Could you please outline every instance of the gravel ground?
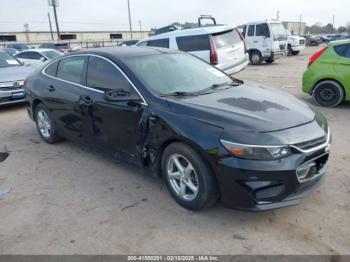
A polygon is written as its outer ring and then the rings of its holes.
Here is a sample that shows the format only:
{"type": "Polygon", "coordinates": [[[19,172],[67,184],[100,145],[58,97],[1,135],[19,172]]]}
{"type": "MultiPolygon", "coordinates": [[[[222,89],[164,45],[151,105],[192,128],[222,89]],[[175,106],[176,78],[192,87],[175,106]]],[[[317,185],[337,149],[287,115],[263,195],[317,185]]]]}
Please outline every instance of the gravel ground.
{"type": "MultiPolygon", "coordinates": [[[[226,209],[219,203],[207,210],[196,213],[190,212],[177,205],[171,198],[160,179],[147,176],[133,166],[117,162],[109,157],[66,141],[52,146],[41,141],[33,123],[28,117],[23,106],[13,106],[0,109],[0,152],[9,152],[8,158],[0,164],[0,192],[10,186],[12,191],[0,197],[0,254],[7,254],[271,254],[350,254],[350,168],[348,164],[350,160],[350,134],[350,104],[346,103],[335,109],[321,109],[327,117],[333,130],[333,143],[331,159],[327,178],[323,186],[306,198],[297,206],[261,213],[249,213],[226,209]]],[[[308,96],[301,93],[301,76],[306,67],[308,57],[318,48],[308,48],[296,57],[283,57],[274,65],[250,66],[236,76],[275,87],[295,95],[308,102],[313,102],[308,96]]]]}

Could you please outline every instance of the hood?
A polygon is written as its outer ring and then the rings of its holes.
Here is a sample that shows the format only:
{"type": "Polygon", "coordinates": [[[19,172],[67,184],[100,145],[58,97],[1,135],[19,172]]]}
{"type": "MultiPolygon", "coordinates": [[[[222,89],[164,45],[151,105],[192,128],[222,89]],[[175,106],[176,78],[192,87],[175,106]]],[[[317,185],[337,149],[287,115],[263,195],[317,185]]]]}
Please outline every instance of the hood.
{"type": "Polygon", "coordinates": [[[31,73],[35,71],[35,68],[31,66],[13,66],[15,67],[10,67],[0,68],[0,83],[3,82],[8,82],[21,80],[25,80],[31,73]]]}
{"type": "Polygon", "coordinates": [[[176,113],[185,115],[191,118],[229,130],[247,132],[265,132],[281,130],[305,124],[313,121],[315,117],[315,112],[306,104],[300,101],[293,96],[275,89],[256,85],[256,84],[245,82],[244,84],[224,90],[217,90],[210,94],[184,98],[180,99],[168,99],[170,109],[176,113]]]}

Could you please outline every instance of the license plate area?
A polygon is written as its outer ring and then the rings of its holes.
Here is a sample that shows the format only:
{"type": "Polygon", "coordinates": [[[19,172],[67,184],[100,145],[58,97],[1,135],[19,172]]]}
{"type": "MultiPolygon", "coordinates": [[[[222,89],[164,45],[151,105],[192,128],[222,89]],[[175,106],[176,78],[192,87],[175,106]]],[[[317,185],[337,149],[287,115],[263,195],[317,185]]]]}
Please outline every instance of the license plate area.
{"type": "Polygon", "coordinates": [[[12,100],[21,99],[25,98],[25,94],[24,90],[20,90],[22,91],[15,91],[11,93],[11,98],[12,100]]]}

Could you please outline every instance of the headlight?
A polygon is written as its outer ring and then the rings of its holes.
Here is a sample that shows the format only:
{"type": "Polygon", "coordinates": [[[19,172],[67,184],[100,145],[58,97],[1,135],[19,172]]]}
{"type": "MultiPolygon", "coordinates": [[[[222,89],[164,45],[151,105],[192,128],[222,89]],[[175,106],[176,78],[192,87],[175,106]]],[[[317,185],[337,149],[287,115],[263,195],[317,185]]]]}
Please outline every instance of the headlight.
{"type": "Polygon", "coordinates": [[[227,141],[223,140],[220,140],[223,146],[234,156],[239,158],[255,160],[274,160],[283,158],[288,156],[292,153],[288,146],[270,146],[250,145],[240,144],[227,141]]]}

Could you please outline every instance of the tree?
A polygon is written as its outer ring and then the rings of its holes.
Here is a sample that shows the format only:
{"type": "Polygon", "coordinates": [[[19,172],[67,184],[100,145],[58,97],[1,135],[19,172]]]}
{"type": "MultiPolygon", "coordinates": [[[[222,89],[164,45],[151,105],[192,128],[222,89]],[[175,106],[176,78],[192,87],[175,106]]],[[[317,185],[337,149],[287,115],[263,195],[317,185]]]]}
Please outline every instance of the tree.
{"type": "Polygon", "coordinates": [[[328,34],[329,33],[333,33],[334,32],[334,28],[332,24],[328,23],[325,28],[328,34]]]}
{"type": "Polygon", "coordinates": [[[344,26],[340,26],[338,29],[338,32],[341,34],[346,32],[347,30],[348,29],[344,26]]]}

